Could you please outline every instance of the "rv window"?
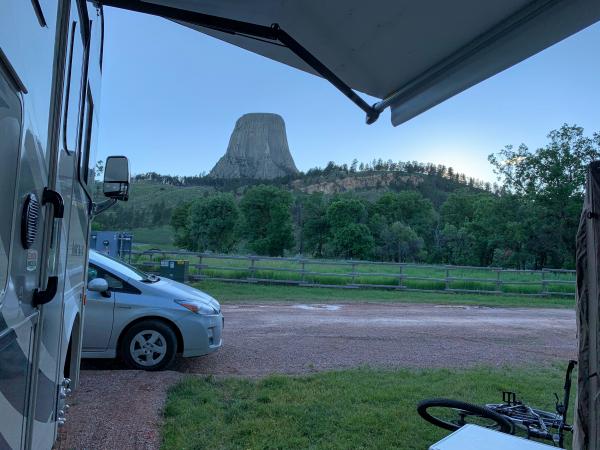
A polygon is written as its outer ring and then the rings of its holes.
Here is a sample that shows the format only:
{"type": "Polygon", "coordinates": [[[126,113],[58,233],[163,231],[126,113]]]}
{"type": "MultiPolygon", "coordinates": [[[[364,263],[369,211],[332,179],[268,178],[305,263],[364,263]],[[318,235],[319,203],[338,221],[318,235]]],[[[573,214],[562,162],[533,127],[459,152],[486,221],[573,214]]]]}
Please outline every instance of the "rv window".
{"type": "Polygon", "coordinates": [[[68,152],[75,152],[77,144],[79,119],[80,115],[80,104],[82,77],[84,53],[84,47],[81,32],[78,31],[79,25],[77,21],[73,21],[71,25],[70,42],[70,48],[68,56],[68,62],[66,78],[63,120],[63,147],[68,152]]]}
{"type": "Polygon", "coordinates": [[[15,194],[16,179],[19,157],[19,146],[21,131],[21,104],[15,87],[10,83],[0,60],[0,105],[4,106],[0,110],[0,155],[2,155],[2,163],[0,167],[0,209],[3,218],[0,222],[0,305],[3,300],[9,268],[8,264],[11,239],[11,233],[15,194]]]}

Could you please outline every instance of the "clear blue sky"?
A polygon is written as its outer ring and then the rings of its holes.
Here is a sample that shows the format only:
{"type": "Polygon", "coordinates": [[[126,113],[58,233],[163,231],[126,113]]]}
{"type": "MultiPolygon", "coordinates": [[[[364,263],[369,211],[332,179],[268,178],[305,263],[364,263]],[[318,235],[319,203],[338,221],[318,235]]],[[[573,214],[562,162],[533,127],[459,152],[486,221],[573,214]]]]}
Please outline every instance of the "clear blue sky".
{"type": "Polygon", "coordinates": [[[548,132],[566,122],[583,126],[589,134],[600,129],[600,23],[591,27],[514,67],[470,89],[401,126],[392,127],[387,111],[374,126],[364,125],[364,114],[326,81],[272,61],[162,19],[106,8],[105,49],[98,160],[110,154],[124,154],[130,157],[133,173],[152,171],[175,175],[191,175],[209,171],[226,149],[230,134],[238,117],[247,112],[274,112],[285,118],[290,149],[299,169],[323,166],[330,160],[349,163],[354,159],[369,161],[375,158],[443,163],[469,175],[486,180],[494,180],[486,156],[508,144],[525,143],[531,147],[543,146],[548,132]]]}

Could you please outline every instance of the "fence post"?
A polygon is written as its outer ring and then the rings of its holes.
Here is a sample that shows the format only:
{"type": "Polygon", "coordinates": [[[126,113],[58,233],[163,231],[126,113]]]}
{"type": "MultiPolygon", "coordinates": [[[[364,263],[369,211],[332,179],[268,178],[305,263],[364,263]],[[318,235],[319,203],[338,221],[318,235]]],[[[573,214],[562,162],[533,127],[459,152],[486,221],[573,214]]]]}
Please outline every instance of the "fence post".
{"type": "Polygon", "coordinates": [[[501,269],[497,269],[497,274],[496,289],[499,293],[502,292],[502,288],[501,273],[501,269]]]}
{"type": "Polygon", "coordinates": [[[450,271],[449,267],[446,267],[446,271],[445,286],[445,290],[449,290],[450,288],[450,271]]]}
{"type": "Polygon", "coordinates": [[[403,284],[403,267],[402,263],[399,263],[399,279],[398,288],[400,288],[400,289],[404,287],[403,284]]]}
{"type": "Polygon", "coordinates": [[[305,284],[305,261],[303,258],[301,261],[301,283],[304,284],[305,284]]]}
{"type": "Polygon", "coordinates": [[[250,268],[250,277],[249,281],[254,281],[255,279],[255,258],[254,256],[250,256],[251,265],[250,268]]]}
{"type": "Polygon", "coordinates": [[[199,280],[202,280],[202,269],[203,257],[201,253],[199,254],[198,255],[198,270],[199,280]]]}
{"type": "Polygon", "coordinates": [[[355,271],[356,263],[354,262],[352,262],[352,271],[351,276],[352,274],[351,283],[353,286],[355,283],[355,271]]]}
{"type": "Polygon", "coordinates": [[[542,274],[541,272],[542,280],[542,294],[543,296],[547,296],[548,294],[548,282],[545,275],[546,273],[545,269],[542,268],[542,274]]]}

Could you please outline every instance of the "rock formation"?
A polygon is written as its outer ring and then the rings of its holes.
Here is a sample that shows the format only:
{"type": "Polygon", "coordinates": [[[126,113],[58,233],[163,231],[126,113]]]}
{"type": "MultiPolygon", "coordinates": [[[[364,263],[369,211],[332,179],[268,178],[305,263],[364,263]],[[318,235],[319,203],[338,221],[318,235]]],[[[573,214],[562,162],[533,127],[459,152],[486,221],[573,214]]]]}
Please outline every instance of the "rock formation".
{"type": "Polygon", "coordinates": [[[217,178],[230,178],[271,179],[294,174],[298,172],[288,146],[284,121],[282,117],[276,114],[268,113],[248,113],[238,119],[232,133],[226,153],[220,159],[211,171],[210,176],[217,178]]]}

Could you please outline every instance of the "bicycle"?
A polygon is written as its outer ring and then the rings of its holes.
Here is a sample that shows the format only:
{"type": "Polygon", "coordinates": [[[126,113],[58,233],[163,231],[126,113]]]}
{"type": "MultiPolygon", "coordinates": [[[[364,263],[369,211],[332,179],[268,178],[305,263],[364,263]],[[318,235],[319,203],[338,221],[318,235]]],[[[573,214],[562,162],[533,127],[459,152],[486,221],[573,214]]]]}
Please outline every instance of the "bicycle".
{"type": "Polygon", "coordinates": [[[556,412],[549,412],[533,408],[519,400],[514,392],[503,391],[502,403],[481,406],[461,401],[441,398],[425,400],[419,403],[417,410],[422,418],[435,425],[454,432],[465,424],[473,424],[513,435],[520,430],[526,433],[529,440],[533,438],[551,441],[560,448],[564,448],[564,437],[566,432],[572,432],[572,425],[567,424],[567,416],[571,387],[571,375],[577,361],[570,360],[568,365],[565,377],[563,400],[560,404],[558,395],[554,393],[556,400],[556,412]]]}

